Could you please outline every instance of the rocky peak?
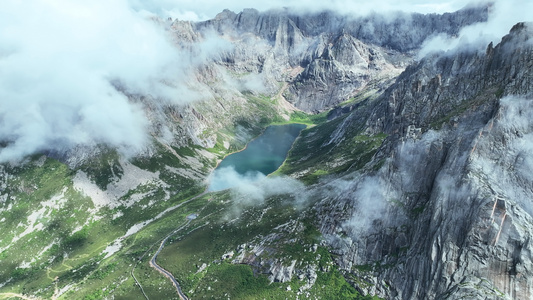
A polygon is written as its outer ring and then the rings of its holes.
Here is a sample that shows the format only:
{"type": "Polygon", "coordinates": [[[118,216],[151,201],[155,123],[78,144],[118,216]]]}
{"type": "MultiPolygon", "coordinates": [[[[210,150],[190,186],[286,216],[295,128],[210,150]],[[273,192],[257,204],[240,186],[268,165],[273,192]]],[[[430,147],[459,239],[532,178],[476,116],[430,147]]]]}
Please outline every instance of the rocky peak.
{"type": "Polygon", "coordinates": [[[233,19],[236,17],[236,13],[228,9],[224,9],[222,12],[217,14],[214,19],[215,20],[220,21],[218,20],[233,19]]]}
{"type": "Polygon", "coordinates": [[[491,102],[495,105],[498,99],[505,95],[517,94],[526,95],[532,92],[532,87],[529,79],[533,70],[529,67],[533,58],[533,44],[528,42],[533,33],[531,27],[521,23],[513,28],[496,47],[489,45],[485,53],[474,50],[466,50],[453,53],[445,53],[435,54],[423,59],[418,63],[410,66],[399,76],[395,84],[386,91],[382,96],[383,101],[379,104],[369,120],[369,126],[374,128],[374,132],[383,132],[405,134],[408,126],[424,127],[439,126],[459,112],[482,102],[491,102]]]}
{"type": "Polygon", "coordinates": [[[508,38],[514,36],[521,35],[525,35],[526,39],[523,41],[527,41],[531,35],[533,30],[532,25],[533,27],[533,23],[529,22],[519,22],[511,28],[510,33],[510,34],[502,39],[503,42],[508,36],[508,38]]]}

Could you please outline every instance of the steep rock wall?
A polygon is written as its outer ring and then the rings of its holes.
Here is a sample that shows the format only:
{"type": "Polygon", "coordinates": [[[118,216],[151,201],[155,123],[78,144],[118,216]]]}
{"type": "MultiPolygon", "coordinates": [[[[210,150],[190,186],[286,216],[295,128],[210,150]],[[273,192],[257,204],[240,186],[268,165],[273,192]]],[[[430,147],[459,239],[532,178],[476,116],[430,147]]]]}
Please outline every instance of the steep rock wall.
{"type": "MultiPolygon", "coordinates": [[[[321,203],[321,229],[339,256],[338,263],[348,274],[352,273],[365,279],[369,285],[357,284],[361,289],[392,299],[455,299],[463,297],[470,299],[529,299],[532,295],[531,244],[533,220],[531,178],[528,171],[533,155],[531,143],[533,103],[531,99],[532,45],[529,41],[532,35],[531,24],[517,24],[497,47],[489,46],[486,53],[459,53],[430,58],[406,70],[383,96],[377,100],[367,121],[367,133],[386,131],[390,136],[374,159],[386,159],[379,171],[360,175],[356,179],[342,178],[329,184],[341,189],[337,196],[333,195],[321,203]]],[[[347,118],[357,120],[363,117],[356,112],[347,118]]],[[[339,133],[347,129],[338,128],[339,133]]]]}

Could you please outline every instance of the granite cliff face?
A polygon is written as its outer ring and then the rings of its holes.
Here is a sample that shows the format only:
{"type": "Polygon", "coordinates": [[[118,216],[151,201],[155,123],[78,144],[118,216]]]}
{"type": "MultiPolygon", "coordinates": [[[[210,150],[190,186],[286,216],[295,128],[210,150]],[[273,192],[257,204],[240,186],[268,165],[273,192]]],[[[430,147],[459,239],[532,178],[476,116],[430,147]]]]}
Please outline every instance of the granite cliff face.
{"type": "Polygon", "coordinates": [[[533,36],[532,24],[519,23],[495,46],[489,45],[485,53],[465,52],[437,54],[407,68],[394,84],[366,110],[352,113],[337,131],[346,133],[350,125],[369,114],[365,127],[368,133],[386,132],[389,136],[373,159],[385,161],[379,170],[363,172],[354,180],[342,178],[330,183],[343,191],[339,195],[321,201],[321,231],[330,237],[329,241],[339,255],[338,263],[349,273],[365,277],[369,285],[362,288],[390,299],[530,299],[533,293],[531,243],[531,234],[533,227],[531,178],[530,174],[532,121],[531,84],[533,45],[530,41],[533,36]]]}

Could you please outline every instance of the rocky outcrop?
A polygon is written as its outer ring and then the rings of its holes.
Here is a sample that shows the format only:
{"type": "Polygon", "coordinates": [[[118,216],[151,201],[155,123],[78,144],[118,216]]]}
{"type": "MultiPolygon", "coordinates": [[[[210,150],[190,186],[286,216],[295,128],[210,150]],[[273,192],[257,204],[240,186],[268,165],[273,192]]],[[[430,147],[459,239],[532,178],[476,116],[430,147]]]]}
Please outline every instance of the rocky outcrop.
{"type": "MultiPolygon", "coordinates": [[[[489,45],[485,53],[473,52],[448,53],[430,57],[407,69],[388,90],[366,111],[357,110],[342,123],[345,127],[371,112],[366,122],[367,133],[387,132],[389,137],[375,157],[386,161],[379,170],[330,182],[330,186],[341,190],[321,202],[319,207],[322,231],[338,256],[338,265],[372,284],[360,288],[388,299],[531,299],[533,291],[531,263],[533,211],[530,199],[533,199],[532,178],[527,171],[533,158],[531,148],[533,103],[531,97],[533,85],[531,81],[533,46],[529,41],[533,34],[531,24],[517,24],[498,46],[489,45]]],[[[347,132],[344,127],[337,132],[347,132]]]]}
{"type": "Polygon", "coordinates": [[[475,50],[451,54],[443,53],[434,55],[426,58],[419,63],[408,67],[404,73],[398,77],[397,83],[393,86],[383,95],[381,103],[373,112],[367,124],[377,132],[381,132],[405,134],[408,126],[424,127],[439,126],[451,117],[456,116],[468,108],[482,103],[491,102],[494,106],[502,95],[529,95],[533,89],[530,78],[532,70],[531,65],[531,49],[529,39],[532,33],[532,29],[522,23],[515,26],[507,36],[495,48],[491,42],[484,53],[475,50]]]}
{"type": "Polygon", "coordinates": [[[306,64],[302,72],[298,74],[284,94],[288,101],[304,111],[316,112],[333,107],[355,95],[373,82],[382,82],[395,77],[403,70],[405,62],[409,60],[407,56],[397,52],[371,45],[365,44],[347,33],[331,38],[322,37],[314,48],[309,49],[305,56],[306,64]],[[401,62],[396,64],[395,60],[401,62]]]}

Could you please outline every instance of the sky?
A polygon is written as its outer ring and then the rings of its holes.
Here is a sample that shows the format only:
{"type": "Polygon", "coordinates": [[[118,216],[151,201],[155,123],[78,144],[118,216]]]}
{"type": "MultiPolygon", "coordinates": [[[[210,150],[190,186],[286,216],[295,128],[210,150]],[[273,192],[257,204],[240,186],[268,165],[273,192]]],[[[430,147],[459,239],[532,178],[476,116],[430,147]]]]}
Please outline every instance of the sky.
{"type": "MultiPolygon", "coordinates": [[[[334,0],[330,1],[290,0],[263,1],[252,4],[248,1],[166,0],[101,0],[85,1],[35,0],[30,2],[14,0],[3,0],[0,15],[0,141],[4,146],[0,151],[0,162],[18,160],[26,155],[45,150],[65,150],[76,146],[104,144],[118,148],[122,154],[136,154],[150,143],[149,128],[150,124],[140,104],[134,103],[114,87],[118,84],[130,93],[149,94],[159,101],[170,100],[178,104],[192,101],[183,88],[189,69],[216,54],[219,41],[211,39],[198,46],[201,55],[194,57],[177,49],[162,29],[151,19],[155,16],[200,20],[213,17],[226,7],[237,12],[253,4],[259,11],[279,6],[291,6],[301,9],[316,10],[328,8],[344,13],[365,13],[375,10],[382,11],[400,9],[405,11],[434,12],[452,11],[465,6],[463,1],[435,1],[429,2],[416,0],[398,1],[387,0],[369,1],[334,0]]],[[[533,0],[498,0],[492,18],[487,24],[465,29],[458,38],[450,40],[445,37],[439,37],[427,43],[425,51],[448,48],[462,41],[479,41],[483,37],[481,44],[506,33],[516,21],[531,20],[529,12],[533,11],[533,0]]]]}

